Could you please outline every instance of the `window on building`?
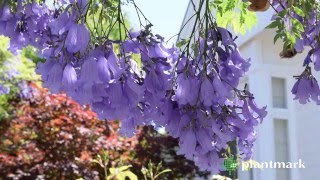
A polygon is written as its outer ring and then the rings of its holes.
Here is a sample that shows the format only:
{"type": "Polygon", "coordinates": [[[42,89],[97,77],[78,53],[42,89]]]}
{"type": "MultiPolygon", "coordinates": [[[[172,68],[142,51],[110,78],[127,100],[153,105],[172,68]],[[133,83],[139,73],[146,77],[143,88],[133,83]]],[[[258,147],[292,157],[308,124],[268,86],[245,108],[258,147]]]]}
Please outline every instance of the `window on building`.
{"type": "Polygon", "coordinates": [[[273,103],[273,107],[278,108],[287,108],[287,104],[286,93],[285,79],[279,78],[272,78],[272,93],[273,103]]]}
{"type": "MultiPolygon", "coordinates": [[[[278,162],[289,162],[289,154],[288,135],[288,122],[287,120],[279,119],[275,119],[274,122],[274,132],[275,152],[275,161],[278,162]]],[[[281,168],[277,168],[276,171],[276,179],[279,180],[290,180],[290,169],[281,168]]]]}

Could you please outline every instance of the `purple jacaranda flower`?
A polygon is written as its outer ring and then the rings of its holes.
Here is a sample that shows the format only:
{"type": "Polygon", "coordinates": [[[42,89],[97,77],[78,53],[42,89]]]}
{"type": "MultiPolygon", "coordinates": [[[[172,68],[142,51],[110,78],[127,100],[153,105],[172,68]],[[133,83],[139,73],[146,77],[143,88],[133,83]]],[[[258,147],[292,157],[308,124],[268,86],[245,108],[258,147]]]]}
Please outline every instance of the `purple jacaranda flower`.
{"type": "Polygon", "coordinates": [[[207,78],[204,78],[204,79],[201,84],[200,95],[200,99],[202,103],[206,106],[211,106],[215,101],[216,95],[214,89],[214,88],[211,81],[207,78]]]}
{"type": "Polygon", "coordinates": [[[314,65],[314,69],[317,71],[320,71],[320,49],[316,50],[313,54],[314,65]]]}
{"type": "Polygon", "coordinates": [[[77,0],[76,3],[77,3],[77,7],[81,10],[84,15],[89,7],[89,2],[88,4],[87,0],[77,0]]]}
{"type": "Polygon", "coordinates": [[[131,137],[134,136],[135,128],[138,124],[135,124],[136,121],[132,118],[127,118],[122,120],[121,121],[121,126],[118,132],[123,136],[127,137],[131,137]]]}
{"type": "Polygon", "coordinates": [[[237,48],[233,50],[232,51],[230,55],[231,61],[232,59],[233,64],[240,68],[243,72],[242,77],[244,74],[244,73],[248,71],[251,64],[250,63],[250,59],[246,60],[242,57],[238,49],[237,48]]]}
{"type": "Polygon", "coordinates": [[[47,81],[44,81],[43,86],[47,88],[53,93],[57,93],[61,91],[62,80],[63,68],[60,63],[56,62],[55,62],[49,71],[49,72],[47,76],[47,81]]]}
{"type": "Polygon", "coordinates": [[[130,40],[125,40],[122,45],[124,52],[128,53],[129,52],[138,53],[140,52],[140,48],[142,48],[142,46],[138,40],[136,39],[128,39],[130,40]]]}
{"type": "Polygon", "coordinates": [[[180,104],[183,105],[187,104],[194,105],[197,103],[198,96],[199,92],[199,82],[196,77],[190,77],[192,76],[187,77],[186,75],[182,74],[178,76],[177,81],[177,88],[175,96],[172,98],[180,104]]]}
{"type": "Polygon", "coordinates": [[[8,4],[4,5],[4,6],[0,8],[0,21],[7,21],[13,17],[12,12],[11,14],[10,8],[8,4]]]}
{"type": "Polygon", "coordinates": [[[317,103],[319,103],[320,89],[317,81],[311,73],[311,69],[312,68],[308,67],[306,69],[298,79],[296,83],[294,85],[291,91],[295,96],[294,100],[298,99],[301,104],[305,104],[308,102],[310,102],[310,99],[316,102],[317,103]]]}
{"type": "Polygon", "coordinates": [[[144,90],[142,86],[137,84],[138,83],[134,82],[134,79],[128,78],[127,77],[124,89],[125,90],[125,94],[128,99],[128,105],[132,107],[136,107],[139,101],[141,100],[143,96],[144,90]]]}
{"type": "Polygon", "coordinates": [[[152,101],[157,104],[160,102],[154,102],[157,101],[162,101],[165,97],[168,90],[172,89],[172,84],[171,77],[170,75],[165,73],[159,66],[157,66],[153,68],[155,69],[151,69],[145,78],[144,84],[147,91],[148,91],[152,94],[153,94],[150,98],[151,101],[147,100],[150,102],[152,101]]]}
{"type": "Polygon", "coordinates": [[[112,78],[112,74],[113,75],[109,67],[109,65],[106,58],[104,56],[100,56],[99,58],[98,56],[97,67],[99,78],[100,80],[107,83],[111,83],[110,82],[112,78]]]}
{"type": "Polygon", "coordinates": [[[234,41],[233,41],[231,33],[226,29],[221,27],[218,27],[218,31],[220,35],[221,40],[223,45],[226,46],[235,45],[234,41]]]}
{"type": "MultiPolygon", "coordinates": [[[[113,102],[112,105],[113,108],[122,108],[124,107],[122,106],[129,107],[125,105],[129,103],[129,102],[127,97],[123,94],[125,93],[124,87],[122,83],[113,83],[112,86],[111,84],[109,89],[108,87],[109,98],[110,96],[110,101],[113,102]]],[[[121,109],[123,110],[125,109],[121,109]]]]}
{"type": "Polygon", "coordinates": [[[243,74],[243,71],[232,63],[230,60],[226,62],[220,65],[222,66],[218,67],[220,68],[220,74],[224,81],[228,82],[228,83],[234,87],[237,87],[239,83],[240,78],[243,74]]]}
{"type": "Polygon", "coordinates": [[[108,118],[113,119],[121,119],[128,118],[128,115],[130,111],[130,106],[127,105],[133,103],[132,101],[131,103],[126,94],[125,85],[122,83],[120,82],[116,82],[118,83],[112,83],[107,89],[108,98],[111,103],[110,104],[110,110],[112,110],[112,112],[109,111],[108,118]]]}
{"type": "Polygon", "coordinates": [[[267,108],[266,106],[265,106],[261,108],[258,108],[255,102],[253,97],[250,97],[248,100],[248,104],[249,106],[253,111],[254,112],[259,116],[255,117],[258,118],[262,119],[266,117],[267,115],[266,107],[267,108]]]}
{"type": "Polygon", "coordinates": [[[64,69],[62,79],[62,87],[65,91],[70,92],[74,91],[76,87],[75,86],[77,82],[77,74],[74,68],[71,64],[67,64],[64,69]]]}
{"type": "Polygon", "coordinates": [[[6,28],[7,24],[7,21],[11,19],[13,15],[12,15],[10,11],[10,7],[7,5],[5,5],[1,8],[0,6],[0,35],[4,35],[5,33],[6,28]]]}
{"type": "Polygon", "coordinates": [[[219,171],[223,170],[222,165],[224,159],[220,158],[217,151],[213,150],[205,154],[197,154],[195,158],[195,163],[201,170],[205,171],[209,171],[213,173],[213,174],[218,173],[219,173],[219,171]]]}
{"type": "Polygon", "coordinates": [[[207,153],[206,152],[213,150],[213,138],[212,138],[213,136],[212,131],[208,128],[198,128],[196,131],[196,135],[197,141],[201,147],[203,151],[203,152],[207,153]]]}
{"type": "Polygon", "coordinates": [[[166,47],[159,45],[161,44],[157,43],[152,46],[148,46],[149,56],[151,58],[165,58],[169,57],[169,52],[168,54],[167,49],[164,48],[166,47]]]}
{"type": "Polygon", "coordinates": [[[54,60],[48,59],[43,63],[41,62],[37,63],[37,67],[36,72],[37,74],[41,75],[42,79],[44,82],[48,81],[48,79],[50,74],[49,74],[51,69],[55,64],[56,62],[54,60]]]}
{"type": "Polygon", "coordinates": [[[215,90],[216,98],[216,102],[223,104],[227,99],[232,97],[232,92],[230,90],[230,85],[229,85],[221,80],[218,76],[214,76],[213,79],[212,84],[215,90]]]}
{"type": "Polygon", "coordinates": [[[239,138],[246,139],[250,133],[252,133],[254,130],[253,126],[252,121],[245,121],[240,118],[237,114],[238,113],[232,113],[232,115],[227,117],[226,120],[230,125],[229,128],[233,130],[233,131],[239,138]]]}
{"type": "Polygon", "coordinates": [[[94,58],[90,56],[84,60],[84,63],[82,64],[80,74],[77,83],[76,95],[77,94],[74,98],[76,100],[80,103],[82,104],[89,103],[94,100],[93,97],[94,96],[93,91],[93,86],[100,81],[99,79],[97,67],[97,62],[94,58]]]}
{"type": "Polygon", "coordinates": [[[65,42],[67,50],[71,53],[79,52],[84,53],[87,48],[88,45],[90,40],[90,33],[86,26],[83,24],[77,24],[75,23],[71,25],[66,39],[65,42]]]}
{"type": "Polygon", "coordinates": [[[70,16],[68,12],[64,12],[61,14],[48,25],[50,27],[51,33],[57,35],[61,35],[65,32],[69,30],[70,26],[73,24],[74,20],[75,17],[71,15],[70,16]]]}
{"type": "Polygon", "coordinates": [[[5,35],[10,37],[10,45],[9,49],[12,53],[17,54],[17,52],[28,45],[31,45],[37,47],[42,46],[43,42],[42,39],[47,29],[47,24],[49,20],[49,12],[47,8],[44,4],[40,5],[37,3],[26,3],[19,1],[17,3],[17,11],[11,14],[7,6],[5,6],[2,12],[2,16],[0,18],[0,30],[1,34],[5,35]]]}
{"type": "MultiPolygon", "coordinates": [[[[245,140],[239,139],[237,145],[238,149],[242,152],[241,157],[244,161],[246,161],[252,158],[253,148],[253,141],[251,141],[247,139],[245,140]]],[[[251,138],[254,139],[255,139],[255,133],[251,133],[253,134],[249,136],[253,137],[251,138]]]]}
{"type": "Polygon", "coordinates": [[[218,51],[220,58],[220,65],[219,70],[220,68],[220,74],[223,80],[227,82],[233,86],[231,87],[237,87],[239,83],[240,78],[243,77],[245,72],[249,70],[250,65],[249,60],[244,60],[241,56],[237,48],[231,51],[231,54],[229,54],[225,51],[221,49],[218,51]]]}
{"type": "Polygon", "coordinates": [[[296,43],[294,49],[299,53],[303,52],[304,48],[304,40],[302,39],[296,39],[296,43]]]}
{"type": "Polygon", "coordinates": [[[131,137],[135,134],[137,125],[138,126],[145,125],[150,125],[150,122],[146,121],[142,121],[141,119],[142,119],[140,111],[136,108],[134,108],[130,110],[130,117],[123,118],[121,121],[121,125],[119,131],[120,134],[125,136],[127,137],[131,137]]]}
{"type": "Polygon", "coordinates": [[[246,121],[251,121],[255,124],[253,125],[257,125],[259,122],[258,120],[262,121],[263,118],[267,115],[266,108],[266,107],[261,108],[261,109],[256,107],[256,104],[254,102],[252,97],[249,97],[248,100],[243,100],[242,113],[246,121]],[[257,114],[257,115],[255,118],[254,115],[257,114]]]}
{"type": "Polygon", "coordinates": [[[111,46],[110,48],[104,49],[101,47],[99,47],[90,52],[90,53],[89,57],[96,62],[96,66],[95,69],[98,76],[99,77],[95,80],[98,80],[104,83],[108,86],[108,84],[112,82],[110,81],[118,80],[123,71],[119,66],[118,64],[119,60],[115,54],[111,46]]]}
{"type": "Polygon", "coordinates": [[[195,132],[191,129],[188,129],[181,131],[181,134],[179,140],[179,145],[180,149],[176,152],[178,153],[176,154],[183,155],[188,159],[193,159],[193,155],[195,151],[197,141],[196,139],[195,132]]]}
{"type": "Polygon", "coordinates": [[[226,147],[228,142],[233,140],[235,136],[230,133],[226,133],[228,132],[224,130],[230,129],[228,128],[223,126],[222,123],[221,118],[218,118],[218,122],[214,121],[212,123],[211,128],[214,134],[214,138],[213,142],[214,146],[218,149],[222,149],[226,147]]]}

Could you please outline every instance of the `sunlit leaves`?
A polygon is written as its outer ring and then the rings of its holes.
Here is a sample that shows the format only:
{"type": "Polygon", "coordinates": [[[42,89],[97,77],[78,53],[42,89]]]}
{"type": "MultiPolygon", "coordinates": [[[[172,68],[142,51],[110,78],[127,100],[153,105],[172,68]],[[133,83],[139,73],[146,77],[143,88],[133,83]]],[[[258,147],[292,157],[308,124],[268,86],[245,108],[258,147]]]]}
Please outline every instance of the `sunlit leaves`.
{"type": "Polygon", "coordinates": [[[241,0],[236,0],[224,1],[214,0],[216,1],[211,1],[210,5],[212,10],[215,11],[216,19],[218,25],[222,27],[229,27],[229,26],[233,29],[236,34],[239,33],[244,34],[246,31],[251,29],[257,22],[256,14],[253,12],[248,11],[247,8],[248,7],[250,3],[248,2],[244,2],[241,0]]]}

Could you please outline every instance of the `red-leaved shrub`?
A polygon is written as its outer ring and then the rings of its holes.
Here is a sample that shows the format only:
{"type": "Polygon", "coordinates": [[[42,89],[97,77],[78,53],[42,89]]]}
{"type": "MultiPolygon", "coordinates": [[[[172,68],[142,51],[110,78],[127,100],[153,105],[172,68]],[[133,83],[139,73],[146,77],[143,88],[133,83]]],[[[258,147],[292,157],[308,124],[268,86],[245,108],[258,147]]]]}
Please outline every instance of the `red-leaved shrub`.
{"type": "Polygon", "coordinates": [[[78,104],[63,94],[51,94],[42,88],[38,88],[35,84],[31,84],[32,92],[32,98],[12,101],[12,105],[14,106],[13,119],[9,119],[0,121],[0,177],[12,178],[27,177],[32,179],[36,178],[57,179],[73,179],[81,177],[91,179],[100,177],[101,179],[104,174],[98,171],[102,168],[91,162],[103,149],[107,150],[110,158],[110,165],[116,165],[121,159],[123,162],[130,160],[130,155],[137,143],[137,138],[125,138],[121,137],[117,134],[118,122],[109,123],[98,120],[96,114],[87,107],[83,107],[78,104]]]}
{"type": "Polygon", "coordinates": [[[46,89],[40,88],[35,83],[30,83],[31,93],[31,97],[22,99],[18,97],[10,101],[13,110],[9,119],[0,120],[0,176],[4,179],[76,179],[81,177],[85,179],[105,179],[103,169],[98,164],[91,162],[104,150],[108,155],[109,160],[108,167],[126,165],[133,165],[131,169],[138,177],[138,179],[143,179],[143,175],[140,170],[143,166],[147,166],[149,160],[155,164],[162,162],[164,168],[170,168],[173,172],[161,176],[161,179],[186,178],[202,175],[209,175],[200,173],[198,169],[192,161],[187,160],[182,156],[176,155],[176,150],[178,146],[178,140],[166,135],[162,135],[149,126],[139,128],[136,136],[129,138],[122,137],[118,133],[119,123],[116,121],[104,121],[98,120],[96,114],[90,110],[88,106],[81,106],[63,94],[50,94],[46,89]]]}

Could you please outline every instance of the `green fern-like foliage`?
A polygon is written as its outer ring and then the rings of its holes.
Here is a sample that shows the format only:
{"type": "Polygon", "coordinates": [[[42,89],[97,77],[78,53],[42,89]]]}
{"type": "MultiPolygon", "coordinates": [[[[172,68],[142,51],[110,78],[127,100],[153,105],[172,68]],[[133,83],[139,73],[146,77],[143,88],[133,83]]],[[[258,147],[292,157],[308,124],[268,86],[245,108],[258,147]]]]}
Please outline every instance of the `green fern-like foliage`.
{"type": "Polygon", "coordinates": [[[218,26],[226,28],[231,27],[236,34],[245,34],[247,30],[250,30],[253,26],[257,24],[257,18],[255,13],[253,12],[248,11],[247,9],[250,4],[250,2],[244,2],[241,0],[230,0],[226,1],[220,0],[214,0],[210,2],[210,7],[215,13],[216,21],[218,25],[218,26]]]}

